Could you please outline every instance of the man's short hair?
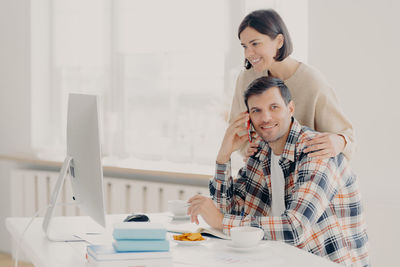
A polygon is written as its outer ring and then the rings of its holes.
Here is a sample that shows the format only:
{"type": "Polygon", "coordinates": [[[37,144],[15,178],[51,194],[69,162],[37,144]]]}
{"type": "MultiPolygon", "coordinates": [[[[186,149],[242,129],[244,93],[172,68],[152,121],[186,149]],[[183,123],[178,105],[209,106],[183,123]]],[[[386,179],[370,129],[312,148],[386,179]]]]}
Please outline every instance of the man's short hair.
{"type": "Polygon", "coordinates": [[[285,104],[288,105],[292,99],[290,92],[288,88],[281,79],[268,76],[265,76],[258,78],[251,83],[247,88],[247,89],[244,93],[244,99],[247,109],[249,110],[248,104],[248,100],[250,96],[257,95],[259,95],[263,93],[269,89],[274,87],[278,88],[283,99],[285,104]]]}

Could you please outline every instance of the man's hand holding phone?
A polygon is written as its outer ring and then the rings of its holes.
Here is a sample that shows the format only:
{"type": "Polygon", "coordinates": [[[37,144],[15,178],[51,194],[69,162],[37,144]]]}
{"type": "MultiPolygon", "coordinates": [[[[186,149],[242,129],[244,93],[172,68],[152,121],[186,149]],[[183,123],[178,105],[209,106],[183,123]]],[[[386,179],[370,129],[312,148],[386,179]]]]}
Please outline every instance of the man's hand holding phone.
{"type": "Polygon", "coordinates": [[[255,154],[258,150],[259,142],[260,141],[259,137],[255,138],[254,136],[253,139],[251,143],[250,142],[248,146],[244,153],[243,161],[246,162],[248,161],[249,157],[250,157],[255,154]]]}
{"type": "Polygon", "coordinates": [[[251,130],[252,130],[251,124],[251,120],[249,118],[247,121],[247,131],[248,139],[249,143],[252,143],[252,139],[253,139],[251,130]]]}
{"type": "Polygon", "coordinates": [[[261,138],[257,135],[252,126],[251,120],[249,119],[247,123],[247,128],[248,140],[249,142],[244,153],[244,156],[243,161],[246,162],[248,161],[249,157],[253,155],[258,151],[258,147],[260,139],[261,138]]]}
{"type": "Polygon", "coordinates": [[[248,139],[248,134],[245,134],[239,137],[239,133],[242,132],[247,131],[247,125],[249,120],[249,116],[248,112],[241,112],[232,122],[227,129],[218,154],[217,159],[217,163],[222,164],[227,163],[230,158],[232,153],[240,148],[248,139]]]}

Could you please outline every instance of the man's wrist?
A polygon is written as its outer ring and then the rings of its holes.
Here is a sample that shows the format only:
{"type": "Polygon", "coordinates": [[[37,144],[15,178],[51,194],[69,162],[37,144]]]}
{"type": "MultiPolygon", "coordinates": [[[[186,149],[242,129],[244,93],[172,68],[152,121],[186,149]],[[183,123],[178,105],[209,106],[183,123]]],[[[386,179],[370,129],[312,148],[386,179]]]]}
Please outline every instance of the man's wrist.
{"type": "Polygon", "coordinates": [[[225,155],[221,155],[223,156],[218,155],[216,161],[217,164],[225,164],[229,162],[230,160],[230,154],[229,156],[225,155]]]}
{"type": "Polygon", "coordinates": [[[229,162],[230,158],[226,159],[228,160],[224,160],[222,161],[217,159],[216,162],[216,163],[221,165],[226,164],[229,162]]]}
{"type": "Polygon", "coordinates": [[[223,224],[224,214],[220,212],[217,220],[217,224],[213,227],[220,230],[223,230],[223,224]]]}

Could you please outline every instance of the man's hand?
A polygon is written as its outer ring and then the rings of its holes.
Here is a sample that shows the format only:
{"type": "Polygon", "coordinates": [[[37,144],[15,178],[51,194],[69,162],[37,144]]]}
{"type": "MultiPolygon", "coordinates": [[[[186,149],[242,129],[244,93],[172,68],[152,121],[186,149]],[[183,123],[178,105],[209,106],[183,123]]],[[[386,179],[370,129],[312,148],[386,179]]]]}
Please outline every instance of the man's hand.
{"type": "Polygon", "coordinates": [[[222,230],[223,228],[222,222],[224,216],[215,205],[211,198],[200,195],[196,195],[189,199],[188,202],[190,206],[187,214],[191,216],[191,221],[199,225],[198,215],[201,215],[208,225],[214,228],[222,230]]]}
{"type": "Polygon", "coordinates": [[[306,145],[308,146],[304,151],[305,153],[310,152],[309,156],[318,159],[323,159],[331,157],[335,157],[337,155],[342,152],[346,144],[344,137],[340,135],[331,133],[317,133],[311,140],[307,141],[306,145]]]}
{"type": "Polygon", "coordinates": [[[217,164],[223,164],[229,161],[232,153],[240,148],[243,143],[248,139],[247,134],[240,136],[238,134],[239,132],[246,131],[246,123],[249,119],[249,114],[246,112],[242,112],[232,122],[227,129],[218,154],[217,157],[217,164]]]}

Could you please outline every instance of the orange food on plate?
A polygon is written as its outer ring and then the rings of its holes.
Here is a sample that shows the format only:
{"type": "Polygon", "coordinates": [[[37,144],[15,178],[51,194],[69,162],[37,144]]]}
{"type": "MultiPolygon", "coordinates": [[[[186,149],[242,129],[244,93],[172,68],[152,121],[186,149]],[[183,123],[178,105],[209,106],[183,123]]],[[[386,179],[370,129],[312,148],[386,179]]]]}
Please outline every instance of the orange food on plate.
{"type": "Polygon", "coordinates": [[[180,235],[173,235],[174,240],[185,241],[200,241],[205,240],[200,233],[184,233],[180,235]]]}

